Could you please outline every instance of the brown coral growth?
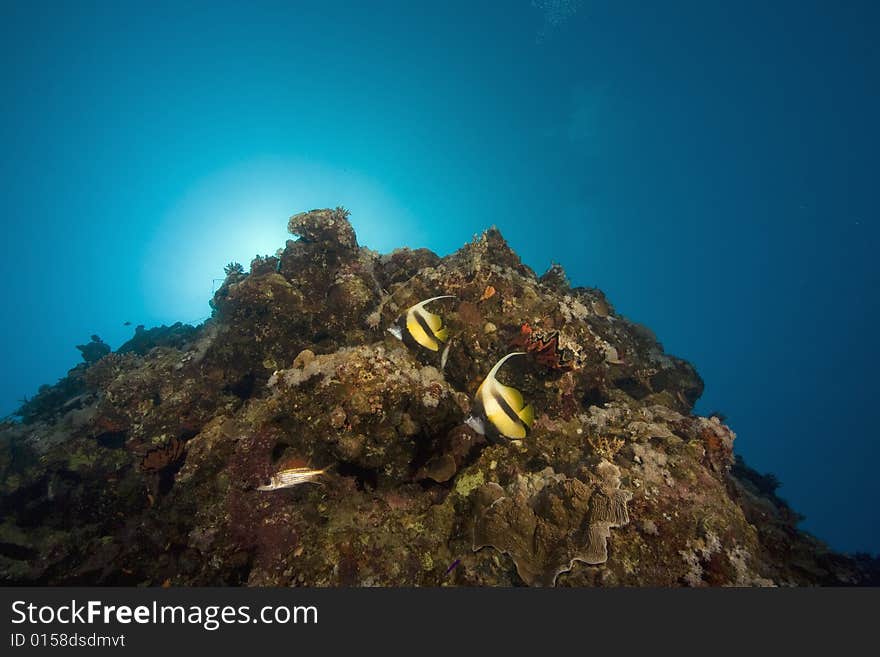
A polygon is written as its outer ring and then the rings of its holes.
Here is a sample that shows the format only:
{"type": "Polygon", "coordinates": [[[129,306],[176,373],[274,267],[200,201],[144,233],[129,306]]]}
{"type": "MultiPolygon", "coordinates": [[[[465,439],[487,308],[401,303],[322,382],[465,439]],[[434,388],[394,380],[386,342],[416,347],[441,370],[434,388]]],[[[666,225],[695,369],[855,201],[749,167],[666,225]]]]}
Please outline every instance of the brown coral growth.
{"type": "Polygon", "coordinates": [[[620,438],[614,438],[604,435],[593,437],[588,435],[587,442],[595,453],[607,461],[613,461],[615,457],[626,442],[620,438]]]}
{"type": "Polygon", "coordinates": [[[176,462],[183,456],[185,449],[185,444],[183,440],[176,438],[172,438],[168,442],[149,450],[143,457],[140,462],[140,468],[146,472],[158,472],[168,467],[176,462]]]}
{"type": "Polygon", "coordinates": [[[625,525],[629,520],[627,505],[633,494],[620,488],[619,468],[603,460],[585,481],[556,474],[549,468],[530,477],[520,477],[506,490],[495,484],[488,484],[478,495],[476,505],[477,516],[474,531],[474,550],[491,547],[510,555],[523,582],[533,586],[554,586],[559,575],[572,569],[577,561],[590,565],[602,564],[609,559],[607,545],[613,528],[625,525]]]}

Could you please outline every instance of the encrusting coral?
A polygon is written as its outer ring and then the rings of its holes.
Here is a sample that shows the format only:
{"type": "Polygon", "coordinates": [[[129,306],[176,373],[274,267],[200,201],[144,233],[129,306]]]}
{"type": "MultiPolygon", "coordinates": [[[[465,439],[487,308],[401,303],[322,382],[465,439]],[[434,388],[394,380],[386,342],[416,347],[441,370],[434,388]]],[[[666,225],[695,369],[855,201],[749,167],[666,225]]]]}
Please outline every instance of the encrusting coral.
{"type": "Polygon", "coordinates": [[[213,317],[199,326],[142,327],[115,353],[97,339],[81,347],[85,361],[22,406],[18,420],[0,423],[0,582],[8,584],[341,585],[635,585],[652,586],[860,584],[876,576],[876,564],[833,553],[796,527],[799,518],[776,494],[772,482],[733,458],[734,433],[717,417],[698,417],[692,409],[704,385],[691,365],[666,353],[650,331],[621,317],[598,289],[572,287],[559,264],[540,277],[523,264],[494,227],[444,259],[424,249],[401,249],[383,257],[359,245],[345,209],[338,208],[296,214],[288,224],[294,236],[276,255],[254,259],[248,271],[232,262],[211,302],[213,317]],[[498,360],[512,351],[526,352],[498,373],[504,385],[515,387],[536,411],[523,440],[478,434],[467,424],[477,387],[498,360]],[[448,332],[448,358],[440,363],[436,352],[398,341],[385,330],[412,305],[442,294],[456,297],[434,307],[448,332]]]}
{"type": "Polygon", "coordinates": [[[477,503],[477,517],[474,532],[474,549],[493,547],[506,553],[514,560],[519,576],[529,585],[552,586],[561,573],[570,571],[576,561],[591,565],[604,564],[608,558],[607,542],[612,527],[619,527],[629,523],[627,504],[633,493],[620,489],[620,470],[603,459],[595,468],[593,473],[587,472],[583,479],[556,475],[550,466],[535,476],[519,475],[507,492],[496,483],[484,485],[477,503]]]}

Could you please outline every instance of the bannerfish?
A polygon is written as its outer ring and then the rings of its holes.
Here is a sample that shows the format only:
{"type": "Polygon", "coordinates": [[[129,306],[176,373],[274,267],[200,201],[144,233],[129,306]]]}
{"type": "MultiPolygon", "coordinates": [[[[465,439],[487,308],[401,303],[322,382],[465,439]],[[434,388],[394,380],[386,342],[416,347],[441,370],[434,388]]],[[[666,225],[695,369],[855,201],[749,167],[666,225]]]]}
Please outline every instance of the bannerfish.
{"type": "Polygon", "coordinates": [[[442,343],[446,342],[449,337],[448,329],[444,327],[441,317],[426,310],[424,306],[439,299],[456,298],[451,295],[442,295],[422,301],[412,306],[396,320],[394,324],[386,330],[395,337],[407,343],[414,342],[421,346],[434,352],[438,352],[442,343]]]}
{"type": "Polygon", "coordinates": [[[534,408],[525,404],[522,394],[515,388],[501,384],[496,378],[496,374],[505,362],[511,357],[525,354],[525,352],[513,352],[505,356],[496,363],[477,390],[475,396],[475,412],[466,419],[465,423],[480,434],[485,435],[487,431],[486,421],[500,435],[513,439],[521,439],[526,437],[534,421],[534,408]]]}
{"type": "Polygon", "coordinates": [[[307,467],[298,467],[285,469],[273,474],[268,485],[258,486],[256,490],[265,491],[269,491],[292,487],[304,483],[322,483],[316,479],[326,473],[330,466],[319,470],[312,469],[307,467]]]}

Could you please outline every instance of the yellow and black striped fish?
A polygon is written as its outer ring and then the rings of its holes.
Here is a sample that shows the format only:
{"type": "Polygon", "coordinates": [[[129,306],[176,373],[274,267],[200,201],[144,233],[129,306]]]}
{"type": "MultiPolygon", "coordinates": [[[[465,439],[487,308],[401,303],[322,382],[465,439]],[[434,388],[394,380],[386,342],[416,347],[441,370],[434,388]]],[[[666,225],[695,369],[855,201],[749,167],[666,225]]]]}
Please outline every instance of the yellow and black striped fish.
{"type": "Polygon", "coordinates": [[[436,352],[440,350],[441,344],[446,342],[449,336],[448,329],[444,327],[441,317],[426,310],[424,306],[436,300],[456,297],[449,295],[443,295],[424,300],[410,307],[388,330],[395,337],[405,342],[413,342],[425,348],[436,352]]]}
{"type": "Polygon", "coordinates": [[[515,388],[501,384],[496,378],[496,374],[504,363],[511,357],[525,354],[525,352],[513,352],[505,356],[497,362],[476,391],[475,398],[475,412],[466,419],[466,423],[479,433],[485,435],[487,430],[486,421],[500,435],[514,439],[521,439],[526,437],[534,421],[534,408],[525,404],[522,394],[515,388]]]}

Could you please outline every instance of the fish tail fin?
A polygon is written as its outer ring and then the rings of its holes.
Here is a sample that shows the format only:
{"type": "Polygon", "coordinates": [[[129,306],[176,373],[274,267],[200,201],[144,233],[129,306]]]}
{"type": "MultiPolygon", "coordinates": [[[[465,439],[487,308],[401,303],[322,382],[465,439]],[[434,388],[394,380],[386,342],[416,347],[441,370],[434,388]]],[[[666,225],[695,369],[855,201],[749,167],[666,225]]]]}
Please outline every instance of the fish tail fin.
{"type": "Polygon", "coordinates": [[[435,332],[435,337],[442,342],[446,342],[449,336],[449,331],[447,327],[444,327],[435,332]]]}
{"type": "Polygon", "coordinates": [[[527,427],[531,428],[535,418],[535,414],[533,406],[530,403],[517,413],[519,417],[527,427]]]}

